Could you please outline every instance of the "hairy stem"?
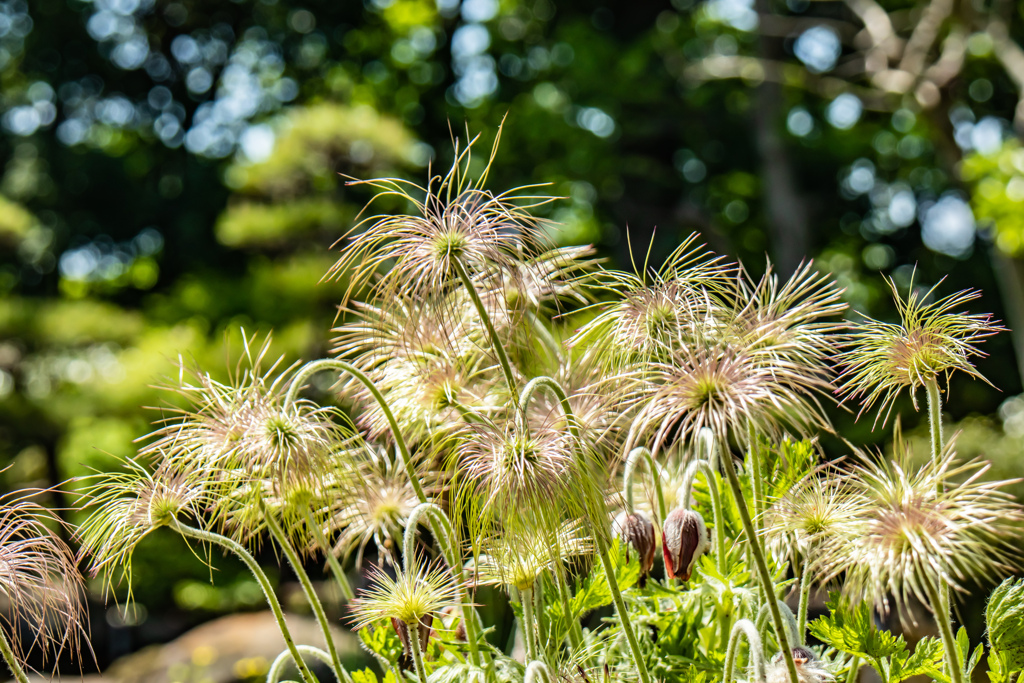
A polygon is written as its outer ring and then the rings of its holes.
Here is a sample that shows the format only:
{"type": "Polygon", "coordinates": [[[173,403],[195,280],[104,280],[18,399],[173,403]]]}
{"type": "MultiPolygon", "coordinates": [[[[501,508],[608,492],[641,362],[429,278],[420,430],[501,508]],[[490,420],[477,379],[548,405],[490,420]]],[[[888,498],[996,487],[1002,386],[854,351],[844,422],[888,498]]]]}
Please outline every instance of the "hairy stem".
{"type": "Polygon", "coordinates": [[[420,683],[428,683],[420,642],[420,632],[421,624],[417,621],[411,623],[407,623],[409,633],[410,647],[413,658],[415,670],[419,679],[420,683]]]}
{"type": "Polygon", "coordinates": [[[531,661],[537,658],[537,650],[536,625],[534,621],[533,606],[533,589],[520,590],[520,598],[523,611],[523,635],[527,661],[531,661]]]}
{"type": "Polygon", "coordinates": [[[754,559],[759,579],[771,617],[773,626],[790,678],[790,683],[799,683],[798,674],[792,654],[792,646],[779,607],[772,580],[758,536],[751,519],[734,464],[728,454],[724,453],[721,460],[738,509],[751,554],[754,559]]]}
{"type": "Polygon", "coordinates": [[[183,524],[176,519],[171,519],[170,526],[184,537],[219,546],[232,552],[245,564],[259,584],[272,611],[287,647],[296,664],[304,683],[318,683],[313,675],[304,661],[287,625],[280,603],[269,580],[255,559],[242,545],[231,539],[222,535],[183,524]]]}
{"type": "Polygon", "coordinates": [[[717,480],[714,471],[707,460],[700,459],[690,464],[684,474],[680,498],[684,507],[688,509],[692,508],[692,491],[697,471],[701,471],[706,477],[711,498],[715,537],[714,547],[718,572],[724,577],[728,575],[726,540],[724,518],[724,512],[717,480]]]}
{"type": "Polygon", "coordinates": [[[333,553],[331,545],[325,536],[321,527],[315,520],[310,509],[305,510],[307,524],[313,532],[314,540],[324,553],[330,570],[338,585],[345,600],[350,602],[354,597],[354,592],[340,563],[333,553]]]}
{"type": "Polygon", "coordinates": [[[520,414],[525,414],[534,393],[540,388],[547,388],[555,395],[562,408],[570,434],[578,441],[580,437],[579,426],[565,391],[557,381],[549,377],[536,377],[529,382],[520,394],[519,404],[520,414]]]}
{"type": "Polygon", "coordinates": [[[18,683],[29,683],[28,677],[20,662],[16,656],[4,630],[0,627],[0,651],[12,674],[18,683]]]}
{"type": "Polygon", "coordinates": [[[336,676],[341,677],[341,672],[344,668],[341,663],[330,630],[328,621],[322,604],[309,577],[304,568],[301,560],[285,533],[276,519],[261,503],[261,508],[266,520],[270,532],[283,552],[297,577],[304,592],[324,637],[336,676]]]}
{"type": "Polygon", "coordinates": [[[926,577],[924,582],[926,591],[938,626],[943,644],[948,665],[947,669],[952,683],[963,683],[963,671],[958,649],[952,626],[949,610],[942,595],[942,590],[931,577],[926,577]]]}
{"type": "Polygon", "coordinates": [[[758,442],[756,431],[752,423],[748,423],[748,460],[747,465],[752,486],[754,511],[753,518],[754,528],[759,531],[763,516],[764,504],[760,455],[757,446],[758,442]]]}
{"type": "Polygon", "coordinates": [[[805,561],[802,573],[800,579],[800,589],[797,618],[797,632],[799,636],[799,644],[803,645],[805,641],[805,636],[811,588],[810,573],[808,569],[807,562],[805,561]]]}
{"type": "Polygon", "coordinates": [[[568,622],[570,642],[574,650],[579,650],[583,642],[582,637],[582,630],[577,616],[572,614],[569,595],[565,577],[561,576],[559,571],[553,577],[559,596],[559,602],[568,622]]]}
{"type": "Polygon", "coordinates": [[[651,453],[646,447],[638,447],[631,450],[626,460],[623,472],[623,495],[625,499],[627,514],[633,514],[634,507],[633,478],[636,466],[641,457],[645,459],[651,475],[655,491],[659,526],[664,523],[667,513],[661,481],[660,473],[651,453]]]}
{"type": "Polygon", "coordinates": [[[552,683],[550,672],[547,666],[539,660],[535,660],[530,662],[526,669],[524,679],[524,683],[552,683]]]}
{"type": "Polygon", "coordinates": [[[851,660],[849,669],[844,683],[856,683],[858,679],[861,662],[860,657],[854,656],[851,660]]]}
{"type": "Polygon", "coordinates": [[[944,446],[941,411],[942,406],[940,390],[936,379],[932,378],[925,381],[927,394],[932,462],[937,465],[940,461],[944,446]]]}
{"type": "Polygon", "coordinates": [[[290,384],[285,400],[286,406],[294,402],[305,381],[318,372],[328,370],[333,370],[350,375],[366,387],[380,407],[387,420],[400,455],[414,490],[420,502],[426,502],[426,497],[418,477],[412,464],[410,452],[394,415],[384,396],[367,375],[350,363],[336,359],[320,359],[306,364],[298,371],[290,384]]]}
{"type": "Polygon", "coordinates": [[[415,534],[420,518],[424,515],[429,515],[433,532],[441,547],[442,553],[455,578],[461,606],[462,617],[470,653],[470,662],[477,667],[481,667],[481,656],[478,643],[477,616],[467,589],[462,558],[455,541],[454,533],[447,516],[440,507],[431,503],[421,503],[409,514],[404,535],[404,556],[406,572],[410,571],[415,560],[414,545],[415,534]]]}
{"type": "Polygon", "coordinates": [[[745,637],[747,641],[750,661],[753,668],[754,679],[759,683],[764,683],[766,675],[766,664],[761,639],[756,627],[749,619],[741,619],[732,627],[726,652],[723,679],[723,683],[733,683],[737,654],[741,637],[745,637]]]}
{"type": "Polygon", "coordinates": [[[498,335],[470,276],[461,260],[457,257],[453,257],[451,261],[471,300],[487,332],[510,391],[514,392],[517,385],[507,353],[498,335]]]}
{"type": "MultiPolygon", "coordinates": [[[[271,666],[267,674],[266,683],[279,683],[280,679],[285,667],[289,661],[294,661],[290,651],[286,649],[277,656],[271,666]]],[[[298,645],[299,652],[319,660],[328,666],[332,666],[330,655],[319,648],[305,645],[298,645]]],[[[342,674],[336,678],[341,683],[351,683],[352,679],[346,670],[343,667],[338,673],[342,674]]]]}
{"type": "Polygon", "coordinates": [[[651,683],[651,679],[632,624],[615,575],[615,568],[610,558],[607,544],[603,536],[599,533],[595,533],[594,538],[603,567],[605,571],[609,587],[620,623],[622,631],[626,638],[641,683],[651,683]]]}

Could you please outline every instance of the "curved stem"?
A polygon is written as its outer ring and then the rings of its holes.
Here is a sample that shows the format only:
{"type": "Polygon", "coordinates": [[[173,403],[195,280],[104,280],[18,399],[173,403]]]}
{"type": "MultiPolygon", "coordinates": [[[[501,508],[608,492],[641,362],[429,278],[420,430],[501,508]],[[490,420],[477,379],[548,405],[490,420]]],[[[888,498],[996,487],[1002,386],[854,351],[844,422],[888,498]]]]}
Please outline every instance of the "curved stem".
{"type": "Polygon", "coordinates": [[[532,660],[526,668],[524,679],[524,683],[552,683],[549,669],[544,663],[538,660],[532,660]]]}
{"type": "Polygon", "coordinates": [[[660,527],[664,522],[667,512],[661,481],[660,472],[649,449],[645,447],[638,447],[631,450],[626,460],[623,472],[623,493],[625,500],[627,513],[632,515],[634,506],[633,481],[634,471],[639,460],[642,456],[647,463],[654,485],[657,507],[657,512],[659,516],[658,523],[660,527]]]}
{"type": "MultiPolygon", "coordinates": [[[[286,649],[277,656],[271,666],[267,674],[266,683],[279,683],[281,675],[286,664],[293,659],[290,651],[286,649]]],[[[319,648],[305,645],[298,645],[297,648],[301,653],[319,660],[328,666],[332,666],[330,655],[319,648]]],[[[339,683],[351,683],[352,680],[347,671],[342,668],[343,677],[338,677],[339,683]]]]}
{"type": "Polygon", "coordinates": [[[651,683],[651,679],[642,653],[617,582],[614,565],[611,561],[607,544],[602,534],[595,533],[594,538],[607,579],[609,587],[621,625],[621,629],[626,638],[641,683],[651,683]]]}
{"type": "Polygon", "coordinates": [[[514,392],[517,385],[507,353],[497,333],[472,280],[461,260],[457,257],[453,257],[451,261],[471,300],[487,332],[510,391],[514,392]]]}
{"type": "Polygon", "coordinates": [[[383,395],[368,376],[352,364],[338,359],[320,359],[306,364],[298,371],[290,384],[285,400],[286,407],[294,402],[305,381],[315,373],[326,370],[334,370],[348,374],[365,386],[380,407],[387,420],[400,455],[414,490],[420,502],[426,502],[426,497],[418,477],[412,465],[411,455],[395,417],[383,395]]]}
{"type": "Polygon", "coordinates": [[[557,381],[549,377],[542,377],[533,378],[524,388],[520,395],[519,404],[520,414],[524,414],[534,393],[541,387],[549,389],[555,396],[560,403],[567,423],[568,430],[577,441],[580,439],[579,426],[565,391],[557,381]]]}
{"type": "Polygon", "coordinates": [[[931,577],[925,577],[925,587],[940,633],[947,659],[949,675],[952,683],[963,683],[963,671],[958,649],[952,626],[948,607],[946,606],[941,593],[941,589],[931,577]]]}
{"type": "Polygon", "coordinates": [[[339,587],[345,600],[350,602],[354,597],[354,592],[340,563],[334,554],[332,548],[321,527],[313,517],[312,513],[307,507],[305,511],[307,524],[313,532],[314,539],[325,555],[329,568],[339,587]]]}
{"type": "Polygon", "coordinates": [[[542,585],[543,577],[538,577],[538,580],[533,591],[534,605],[534,618],[536,626],[537,642],[537,646],[538,654],[547,657],[547,648],[550,641],[545,637],[548,631],[545,625],[544,598],[542,585]]]}
{"type": "Polygon", "coordinates": [[[277,622],[286,645],[296,664],[304,683],[317,683],[317,679],[312,674],[302,658],[288,627],[279,601],[269,580],[255,559],[242,545],[231,539],[216,533],[185,525],[173,517],[169,525],[181,535],[204,543],[215,544],[230,551],[242,560],[259,584],[277,622]]]}
{"type": "Polygon", "coordinates": [[[407,623],[409,634],[410,648],[412,652],[415,670],[419,679],[420,683],[428,683],[420,642],[420,631],[421,625],[418,621],[413,623],[407,623]]]}
{"type": "Polygon", "coordinates": [[[748,643],[749,657],[753,670],[755,680],[759,683],[764,683],[766,679],[766,666],[762,643],[756,626],[749,619],[740,619],[732,628],[729,638],[724,666],[723,683],[734,683],[735,664],[740,638],[745,637],[748,643]]]}
{"type": "Polygon", "coordinates": [[[800,683],[792,653],[792,646],[779,607],[772,580],[758,536],[754,528],[734,464],[728,454],[723,454],[721,461],[734,497],[751,553],[755,561],[757,572],[772,620],[773,626],[789,675],[790,683],[800,683]]]}
{"type": "Polygon", "coordinates": [[[523,635],[526,652],[526,659],[529,661],[537,658],[536,637],[536,629],[534,621],[533,608],[533,589],[525,589],[519,591],[521,604],[523,612],[523,635]]]}
{"type": "Polygon", "coordinates": [[[715,552],[717,569],[724,579],[728,574],[726,540],[724,518],[724,512],[717,480],[714,471],[707,460],[700,459],[695,461],[689,465],[684,473],[683,482],[680,490],[685,492],[679,496],[684,507],[688,509],[692,508],[692,490],[697,471],[701,471],[705,476],[707,481],[711,499],[715,533],[715,552]]]}
{"type": "Polygon", "coordinates": [[[441,545],[442,552],[455,578],[460,600],[463,623],[466,630],[467,641],[470,651],[470,661],[476,668],[481,666],[478,638],[477,617],[468,593],[464,572],[463,562],[454,538],[454,533],[447,516],[440,507],[432,503],[421,503],[409,514],[404,535],[404,560],[406,573],[410,572],[415,561],[414,552],[416,531],[420,518],[425,514],[430,516],[435,537],[441,545]]]}
{"type": "Polygon", "coordinates": [[[0,627],[0,651],[12,674],[18,683],[29,683],[28,677],[24,669],[15,654],[8,640],[6,633],[0,627]]]}
{"type": "Polygon", "coordinates": [[[269,512],[261,502],[260,506],[266,520],[270,533],[284,553],[304,592],[320,628],[332,661],[332,665],[336,676],[341,677],[341,673],[344,669],[341,663],[330,631],[329,624],[321,602],[310,579],[303,566],[302,561],[293,547],[274,515],[269,512]]]}

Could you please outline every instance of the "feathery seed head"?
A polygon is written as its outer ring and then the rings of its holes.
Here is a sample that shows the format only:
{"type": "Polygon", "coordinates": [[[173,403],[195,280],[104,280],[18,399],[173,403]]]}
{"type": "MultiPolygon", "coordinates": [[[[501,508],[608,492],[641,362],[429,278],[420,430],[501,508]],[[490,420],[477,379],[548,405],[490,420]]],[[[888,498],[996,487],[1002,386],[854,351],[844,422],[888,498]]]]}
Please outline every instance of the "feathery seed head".
{"type": "Polygon", "coordinates": [[[683,508],[678,508],[670,512],[663,525],[663,554],[668,578],[678,578],[684,581],[688,581],[699,558],[710,549],[710,537],[704,520],[699,512],[683,508]]]}
{"type": "Polygon", "coordinates": [[[328,277],[349,276],[350,285],[346,301],[356,289],[376,277],[381,266],[393,262],[394,266],[380,276],[374,288],[377,293],[386,296],[402,291],[421,296],[446,292],[460,267],[472,272],[485,272],[495,269],[513,278],[524,255],[538,250],[543,237],[537,221],[528,210],[551,200],[524,194],[521,190],[495,195],[484,188],[490,164],[476,180],[468,176],[474,139],[460,151],[457,146],[454,164],[445,176],[431,175],[425,188],[401,179],[387,178],[349,183],[367,185],[378,191],[378,197],[397,197],[415,208],[411,215],[370,216],[354,228],[352,237],[339,260],[330,270],[328,277]]]}
{"type": "Polygon", "coordinates": [[[887,610],[890,593],[901,611],[911,597],[929,605],[928,582],[965,592],[967,582],[991,582],[1020,564],[1021,552],[1008,542],[1022,517],[1022,509],[1003,488],[1010,482],[981,480],[989,465],[978,461],[958,465],[951,443],[938,463],[930,461],[915,471],[910,469],[908,451],[898,445],[896,458],[859,465],[850,476],[850,488],[864,501],[856,543],[829,542],[823,549],[831,575],[826,580],[845,571],[844,589],[852,598],[872,601],[880,609],[887,610]]]}
{"type": "Polygon", "coordinates": [[[9,612],[3,618],[7,626],[7,637],[23,667],[28,653],[38,646],[46,659],[52,653],[57,659],[65,650],[78,657],[81,650],[81,637],[86,631],[88,617],[83,597],[84,587],[74,554],[66,544],[51,531],[50,524],[62,524],[49,510],[27,499],[6,497],[0,503],[0,592],[7,600],[9,612]],[[26,643],[23,637],[23,625],[31,635],[31,641],[26,643]]]}
{"type": "Polygon", "coordinates": [[[448,569],[435,565],[423,565],[414,571],[399,570],[394,578],[378,566],[370,569],[372,585],[351,603],[352,627],[357,630],[387,619],[393,619],[408,625],[418,624],[440,613],[447,607],[457,603],[457,587],[448,569]]]}
{"type": "Polygon", "coordinates": [[[924,302],[935,291],[935,287],[923,293],[912,287],[908,299],[902,299],[893,280],[888,280],[901,318],[900,324],[885,323],[868,318],[855,325],[840,359],[843,370],[839,378],[845,398],[861,401],[861,413],[878,403],[878,417],[886,421],[897,396],[905,388],[909,388],[916,409],[916,390],[943,375],[947,377],[956,370],[984,380],[973,366],[973,359],[986,355],[977,348],[985,339],[1005,329],[988,314],[970,314],[955,310],[980,297],[980,291],[968,290],[956,293],[929,304],[924,302]]]}
{"type": "Polygon", "coordinates": [[[564,522],[558,529],[517,527],[506,529],[481,541],[482,554],[474,561],[478,585],[500,585],[508,589],[529,590],[545,571],[550,571],[561,577],[562,563],[593,553],[593,540],[586,536],[580,521],[564,522]]]}

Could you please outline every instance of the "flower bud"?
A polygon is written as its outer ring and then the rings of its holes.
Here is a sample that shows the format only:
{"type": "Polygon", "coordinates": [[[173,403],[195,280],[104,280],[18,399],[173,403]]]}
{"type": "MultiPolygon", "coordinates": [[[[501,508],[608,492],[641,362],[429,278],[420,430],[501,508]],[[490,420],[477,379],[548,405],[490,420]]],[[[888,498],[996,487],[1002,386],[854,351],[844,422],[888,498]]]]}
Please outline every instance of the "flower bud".
{"type": "MultiPolygon", "coordinates": [[[[393,628],[402,643],[405,657],[412,657],[409,628],[406,623],[393,617],[390,620],[393,628]]],[[[419,643],[421,651],[425,652],[428,645],[432,630],[433,622],[433,615],[427,615],[420,619],[419,636],[419,643]]]]}
{"type": "Polygon", "coordinates": [[[613,535],[626,543],[639,554],[640,562],[640,573],[638,585],[641,589],[645,587],[647,578],[653,565],[656,551],[656,540],[654,526],[645,516],[639,513],[628,514],[624,510],[616,516],[612,526],[613,535]]]}
{"type": "MultiPolygon", "coordinates": [[[[811,650],[805,647],[799,646],[790,649],[797,669],[799,683],[833,683],[835,677],[823,664],[811,650]]],[[[782,652],[778,652],[773,658],[766,671],[766,677],[767,683],[789,683],[790,680],[786,662],[784,661],[782,652]]]]}
{"type": "Polygon", "coordinates": [[[704,520],[698,512],[682,508],[678,508],[669,514],[665,521],[663,531],[663,552],[667,575],[671,578],[678,578],[684,581],[689,580],[696,562],[710,548],[710,539],[704,520]]]}

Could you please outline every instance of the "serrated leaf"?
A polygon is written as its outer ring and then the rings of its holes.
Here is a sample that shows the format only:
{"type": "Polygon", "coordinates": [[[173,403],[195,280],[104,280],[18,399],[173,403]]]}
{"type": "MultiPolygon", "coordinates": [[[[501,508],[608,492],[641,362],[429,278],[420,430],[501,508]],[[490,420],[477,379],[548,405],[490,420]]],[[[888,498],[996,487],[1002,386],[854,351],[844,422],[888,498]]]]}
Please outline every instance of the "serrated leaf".
{"type": "MultiPolygon", "coordinates": [[[[582,616],[594,610],[612,604],[612,598],[603,563],[597,565],[594,571],[584,579],[582,586],[570,602],[571,611],[578,616],[582,616]]],[[[620,590],[624,591],[636,584],[640,575],[639,557],[636,552],[631,553],[624,550],[617,538],[609,549],[609,556],[616,569],[615,574],[620,590]]]]}
{"type": "Polygon", "coordinates": [[[353,683],[378,683],[378,679],[373,671],[369,669],[351,672],[350,675],[353,683]]]}
{"type": "Polygon", "coordinates": [[[905,657],[901,653],[891,658],[888,683],[897,683],[916,675],[925,675],[943,680],[942,665],[944,650],[941,641],[935,638],[924,637],[916,645],[913,653],[905,657]]]}
{"type": "Polygon", "coordinates": [[[989,600],[986,610],[986,621],[990,646],[1001,654],[1007,667],[1007,674],[1024,668],[1024,580],[1007,579],[994,590],[989,600]]]}
{"type": "Polygon", "coordinates": [[[817,638],[843,652],[854,655],[870,661],[886,658],[906,650],[906,644],[901,637],[897,638],[887,631],[879,631],[874,627],[870,608],[865,604],[860,604],[855,607],[833,594],[827,604],[830,614],[819,618],[809,624],[810,633],[817,638]]]}
{"type": "Polygon", "coordinates": [[[1004,656],[997,650],[991,649],[987,658],[988,672],[990,683],[1006,683],[1009,679],[1009,673],[1004,656]]]}
{"type": "Polygon", "coordinates": [[[396,662],[403,653],[404,649],[398,636],[391,627],[377,626],[359,629],[358,634],[365,646],[372,652],[390,662],[396,662]]]}

